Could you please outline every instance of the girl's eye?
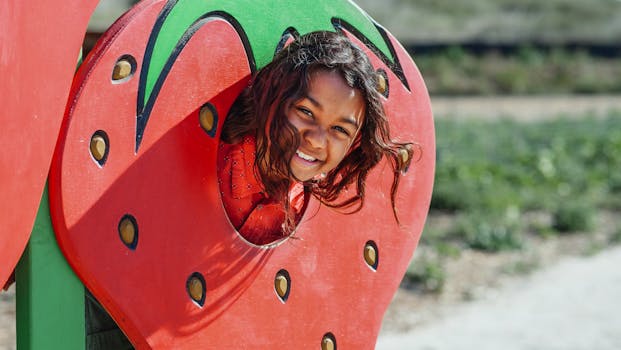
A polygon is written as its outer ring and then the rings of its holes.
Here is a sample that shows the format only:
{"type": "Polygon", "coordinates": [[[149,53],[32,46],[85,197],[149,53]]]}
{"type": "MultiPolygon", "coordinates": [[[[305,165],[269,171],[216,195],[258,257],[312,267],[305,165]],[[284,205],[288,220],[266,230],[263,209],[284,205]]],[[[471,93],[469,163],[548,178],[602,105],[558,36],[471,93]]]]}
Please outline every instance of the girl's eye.
{"type": "Polygon", "coordinates": [[[303,107],[297,107],[298,111],[299,111],[305,115],[311,118],[313,118],[313,115],[311,111],[303,107]]]}
{"type": "Polygon", "coordinates": [[[349,137],[350,135],[349,131],[346,129],[340,126],[334,126],[333,129],[342,134],[349,137]]]}

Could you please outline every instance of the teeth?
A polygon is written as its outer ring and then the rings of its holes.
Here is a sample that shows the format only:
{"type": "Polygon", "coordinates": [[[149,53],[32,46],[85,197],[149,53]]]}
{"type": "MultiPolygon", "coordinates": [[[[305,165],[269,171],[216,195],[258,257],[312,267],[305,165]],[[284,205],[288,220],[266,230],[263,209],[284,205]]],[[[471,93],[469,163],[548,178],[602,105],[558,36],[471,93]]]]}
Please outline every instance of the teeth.
{"type": "Polygon", "coordinates": [[[297,150],[296,153],[299,157],[305,160],[313,162],[316,161],[316,158],[310,156],[305,154],[299,150],[297,150]]]}

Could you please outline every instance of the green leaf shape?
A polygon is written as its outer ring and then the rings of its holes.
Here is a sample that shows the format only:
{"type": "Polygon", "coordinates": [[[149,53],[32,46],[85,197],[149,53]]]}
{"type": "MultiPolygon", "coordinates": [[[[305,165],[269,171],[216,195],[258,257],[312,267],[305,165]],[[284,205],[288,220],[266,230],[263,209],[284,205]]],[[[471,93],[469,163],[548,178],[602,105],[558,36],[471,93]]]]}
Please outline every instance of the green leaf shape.
{"type": "Polygon", "coordinates": [[[308,1],[296,0],[263,1],[197,0],[169,0],[162,13],[154,31],[150,40],[154,40],[153,48],[148,61],[143,65],[144,83],[144,93],[139,105],[145,106],[149,100],[156,84],[169,58],[189,28],[204,15],[213,12],[226,13],[237,21],[246,34],[257,67],[262,67],[270,61],[281,36],[287,29],[293,27],[301,34],[319,30],[335,30],[331,19],[338,18],[353,26],[370,41],[386,56],[395,61],[392,53],[373,20],[351,0],[326,0],[314,1],[311,6],[308,1]]]}

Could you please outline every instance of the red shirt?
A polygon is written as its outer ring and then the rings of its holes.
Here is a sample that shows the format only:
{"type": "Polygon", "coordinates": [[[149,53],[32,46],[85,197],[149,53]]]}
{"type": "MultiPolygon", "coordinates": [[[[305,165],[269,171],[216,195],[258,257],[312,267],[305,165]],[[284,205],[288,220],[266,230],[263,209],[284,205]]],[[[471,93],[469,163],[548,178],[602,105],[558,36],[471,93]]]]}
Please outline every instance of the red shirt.
{"type": "MultiPolygon", "coordinates": [[[[220,143],[218,155],[218,180],[223,204],[230,220],[233,225],[245,239],[255,244],[261,245],[273,242],[286,236],[282,227],[285,217],[285,211],[282,204],[266,195],[259,176],[255,171],[254,165],[256,149],[256,144],[254,136],[245,136],[241,142],[234,144],[220,143]]],[[[303,185],[295,181],[290,191],[290,203],[296,215],[296,221],[300,218],[305,202],[303,185]]]]}

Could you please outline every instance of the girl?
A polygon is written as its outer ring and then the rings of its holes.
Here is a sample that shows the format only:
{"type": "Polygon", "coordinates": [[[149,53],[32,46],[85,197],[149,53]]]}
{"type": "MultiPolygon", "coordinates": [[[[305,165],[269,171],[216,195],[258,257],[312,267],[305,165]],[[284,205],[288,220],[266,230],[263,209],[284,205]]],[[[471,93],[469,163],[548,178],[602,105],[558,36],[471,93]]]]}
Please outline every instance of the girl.
{"type": "Polygon", "coordinates": [[[391,201],[396,220],[395,197],[400,175],[411,158],[411,144],[393,142],[390,138],[388,124],[377,88],[377,75],[366,55],[342,34],[326,31],[307,34],[294,41],[278,53],[272,62],[258,72],[233,106],[224,124],[219,153],[218,174],[223,203],[231,222],[245,239],[255,244],[267,244],[291,235],[311,195],[327,206],[353,213],[361,209],[365,198],[365,180],[370,170],[384,157],[389,158],[393,171],[391,201]]]}

